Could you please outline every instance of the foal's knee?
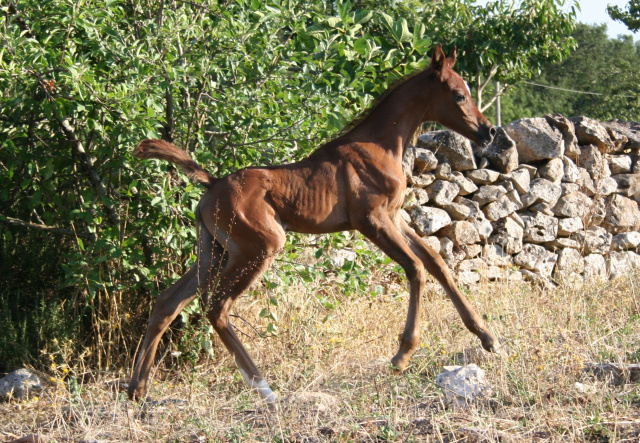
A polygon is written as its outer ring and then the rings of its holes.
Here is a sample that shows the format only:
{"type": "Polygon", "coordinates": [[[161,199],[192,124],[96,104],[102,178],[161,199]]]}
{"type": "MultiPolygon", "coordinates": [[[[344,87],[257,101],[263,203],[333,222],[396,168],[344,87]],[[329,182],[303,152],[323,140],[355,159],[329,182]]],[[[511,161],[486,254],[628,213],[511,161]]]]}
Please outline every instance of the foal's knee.
{"type": "Polygon", "coordinates": [[[420,285],[420,286],[424,286],[426,282],[427,276],[427,272],[424,266],[421,262],[414,262],[409,266],[405,267],[405,272],[409,281],[412,283],[416,283],[420,285]]]}
{"type": "Polygon", "coordinates": [[[207,317],[215,330],[218,332],[227,328],[229,324],[229,315],[227,311],[225,313],[224,304],[219,303],[215,303],[209,310],[207,313],[207,317]]]}

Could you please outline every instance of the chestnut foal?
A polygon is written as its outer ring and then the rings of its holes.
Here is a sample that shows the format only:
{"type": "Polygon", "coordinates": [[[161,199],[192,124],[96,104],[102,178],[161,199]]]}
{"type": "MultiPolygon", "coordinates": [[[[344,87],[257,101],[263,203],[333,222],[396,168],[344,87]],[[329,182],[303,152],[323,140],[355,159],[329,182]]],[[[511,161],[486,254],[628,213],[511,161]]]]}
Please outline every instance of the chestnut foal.
{"type": "Polygon", "coordinates": [[[424,243],[398,214],[405,196],[406,181],[402,166],[404,152],[417,127],[425,121],[436,121],[480,144],[490,143],[496,131],[473,103],[465,82],[453,69],[457,51],[446,57],[440,44],[435,50],[429,67],[416,75],[411,76],[387,93],[365,118],[350,131],[321,147],[304,160],[288,165],[242,169],[222,178],[215,178],[202,169],[186,152],[165,141],[144,139],[133,152],[134,157],[163,159],[177,164],[193,180],[208,188],[197,208],[198,261],[185,275],[159,296],[151,314],[146,335],[128,389],[131,399],[140,399],[145,396],[148,377],[161,336],[181,310],[198,295],[204,312],[235,361],[246,382],[266,401],[273,403],[277,398],[239,340],[229,320],[230,311],[235,301],[267,269],[284,245],[287,231],[318,234],[347,230],[358,230],[403,267],[410,285],[410,296],[408,314],[399,349],[392,362],[398,372],[404,370],[419,341],[419,308],[427,271],[443,285],[467,328],[478,337],[486,350],[496,352],[500,344],[458,289],[450,271],[440,255],[424,243]]]}

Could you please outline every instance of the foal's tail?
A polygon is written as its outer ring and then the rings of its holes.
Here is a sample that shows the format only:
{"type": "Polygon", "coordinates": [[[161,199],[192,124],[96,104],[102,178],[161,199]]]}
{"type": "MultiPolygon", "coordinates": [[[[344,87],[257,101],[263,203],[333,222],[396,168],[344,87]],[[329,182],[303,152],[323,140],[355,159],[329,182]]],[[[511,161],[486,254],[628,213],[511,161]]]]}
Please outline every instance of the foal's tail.
{"type": "Polygon", "coordinates": [[[163,140],[151,139],[147,139],[140,142],[133,152],[133,156],[142,159],[148,159],[152,158],[166,160],[175,164],[188,176],[190,180],[206,187],[210,188],[217,179],[204,170],[188,153],[169,142],[163,140]]]}

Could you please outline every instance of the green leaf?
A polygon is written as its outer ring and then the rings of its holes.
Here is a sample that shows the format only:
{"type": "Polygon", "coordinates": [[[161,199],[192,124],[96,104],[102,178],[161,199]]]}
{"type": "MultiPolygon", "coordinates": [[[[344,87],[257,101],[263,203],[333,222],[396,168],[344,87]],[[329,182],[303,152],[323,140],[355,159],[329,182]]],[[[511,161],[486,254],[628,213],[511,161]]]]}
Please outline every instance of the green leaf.
{"type": "Polygon", "coordinates": [[[397,41],[402,42],[408,42],[413,40],[413,34],[409,30],[407,22],[405,18],[400,18],[393,23],[392,30],[393,35],[397,41]]]}
{"type": "Polygon", "coordinates": [[[355,13],[353,17],[353,22],[356,24],[362,24],[367,22],[372,18],[374,14],[373,11],[369,10],[360,10],[356,12],[355,13]]]}

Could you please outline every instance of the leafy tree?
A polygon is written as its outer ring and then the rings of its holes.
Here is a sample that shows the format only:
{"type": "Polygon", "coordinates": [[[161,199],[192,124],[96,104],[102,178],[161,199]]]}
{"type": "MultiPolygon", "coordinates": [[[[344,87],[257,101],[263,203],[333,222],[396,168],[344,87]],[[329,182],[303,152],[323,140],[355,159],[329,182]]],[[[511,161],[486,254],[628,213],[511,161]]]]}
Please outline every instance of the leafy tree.
{"type": "Polygon", "coordinates": [[[579,24],[573,34],[577,44],[576,50],[563,62],[547,64],[540,76],[534,78],[531,84],[521,84],[503,99],[503,113],[507,122],[524,117],[538,116],[554,112],[559,112],[568,116],[585,115],[606,121],[615,118],[637,121],[640,117],[640,60],[638,50],[630,36],[609,39],[606,32],[606,26],[594,26],[579,24]]]}
{"type": "Polygon", "coordinates": [[[565,0],[524,0],[516,4],[509,0],[490,1],[483,8],[473,1],[457,0],[444,0],[424,8],[423,21],[433,39],[458,48],[460,62],[457,69],[466,74],[475,91],[477,105],[484,112],[499,95],[523,80],[539,74],[545,64],[566,58],[576,44],[570,36],[574,26],[575,10],[573,5],[568,12],[564,10],[565,0]],[[501,81],[500,89],[493,88],[493,81],[501,81]]]}
{"type": "Polygon", "coordinates": [[[626,8],[627,9],[622,9],[618,6],[614,5],[607,5],[607,11],[611,18],[624,23],[630,31],[635,32],[640,30],[640,0],[630,0],[626,8]]]}
{"type": "MultiPolygon", "coordinates": [[[[50,338],[40,334],[46,327],[36,328],[37,318],[24,308],[44,302],[46,310],[59,305],[66,310],[57,321],[71,328],[55,337],[86,337],[77,346],[88,345],[101,366],[119,361],[119,350],[129,346],[128,341],[147,315],[144,302],[193,262],[193,211],[202,191],[183,181],[167,165],[133,162],[128,154],[142,137],[164,137],[186,148],[218,176],[243,166],[289,161],[305,155],[340,128],[397,77],[426,65],[426,52],[431,44],[422,27],[409,34],[405,20],[367,11],[353,11],[348,3],[270,1],[208,2],[169,2],[88,1],[81,6],[68,0],[8,2],[3,7],[0,53],[0,146],[0,199],[3,287],[15,282],[24,292],[17,298],[3,292],[2,306],[16,315],[1,320],[13,328],[12,342],[40,349],[50,338]],[[42,298],[37,280],[42,261],[24,261],[27,245],[46,248],[43,259],[61,271],[53,273],[51,287],[68,287],[64,303],[54,295],[42,298]],[[373,39],[361,30],[369,20],[388,33],[373,39]],[[24,280],[25,268],[33,267],[34,282],[24,280]],[[19,336],[26,324],[31,336],[19,336]],[[62,318],[77,318],[78,322],[62,322],[62,318]]],[[[1,356],[26,354],[7,344],[1,356]]]]}

